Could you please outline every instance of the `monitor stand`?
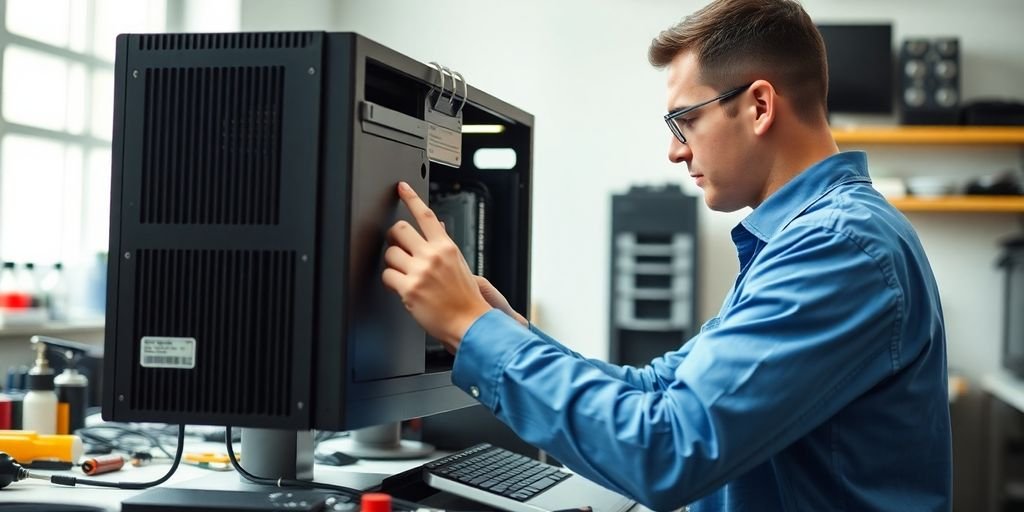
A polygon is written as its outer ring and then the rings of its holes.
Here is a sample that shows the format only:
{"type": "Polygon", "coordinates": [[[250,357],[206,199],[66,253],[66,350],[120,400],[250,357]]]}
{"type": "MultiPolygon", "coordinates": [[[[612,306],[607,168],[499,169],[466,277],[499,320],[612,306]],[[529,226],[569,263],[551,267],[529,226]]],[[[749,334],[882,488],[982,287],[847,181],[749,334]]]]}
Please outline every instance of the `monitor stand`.
{"type": "Polygon", "coordinates": [[[395,460],[425,458],[436,450],[432,445],[416,441],[401,439],[401,422],[394,422],[353,430],[348,438],[341,441],[339,451],[351,456],[362,459],[376,459],[395,460]]]}
{"type": "MultiPolygon", "coordinates": [[[[215,472],[198,478],[165,484],[145,491],[124,501],[121,509],[136,512],[164,512],[168,510],[195,511],[261,510],[276,511],[284,509],[301,510],[322,510],[322,504],[334,494],[328,491],[276,487],[271,485],[253,484],[235,472],[215,472]]],[[[242,468],[256,477],[313,480],[313,432],[242,428],[241,452],[236,452],[242,468]]],[[[323,468],[315,481],[360,490],[376,489],[388,474],[353,471],[354,467],[346,468],[323,468]]]]}
{"type": "Polygon", "coordinates": [[[250,474],[265,478],[281,478],[313,481],[314,457],[313,431],[297,431],[249,428],[242,428],[240,465],[250,474]]]}

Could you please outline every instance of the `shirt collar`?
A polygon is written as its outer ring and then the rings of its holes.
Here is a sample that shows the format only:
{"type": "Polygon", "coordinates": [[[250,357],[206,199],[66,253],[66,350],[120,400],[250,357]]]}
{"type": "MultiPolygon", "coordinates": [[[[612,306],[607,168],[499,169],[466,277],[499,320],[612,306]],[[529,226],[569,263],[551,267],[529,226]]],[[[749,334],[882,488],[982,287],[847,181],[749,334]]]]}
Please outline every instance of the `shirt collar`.
{"type": "Polygon", "coordinates": [[[838,186],[853,182],[861,182],[870,183],[867,167],[867,157],[863,151],[849,151],[835,154],[811,166],[799,174],[768,197],[743,220],[733,231],[734,241],[741,227],[766,243],[777,233],[816,201],[838,186]]]}

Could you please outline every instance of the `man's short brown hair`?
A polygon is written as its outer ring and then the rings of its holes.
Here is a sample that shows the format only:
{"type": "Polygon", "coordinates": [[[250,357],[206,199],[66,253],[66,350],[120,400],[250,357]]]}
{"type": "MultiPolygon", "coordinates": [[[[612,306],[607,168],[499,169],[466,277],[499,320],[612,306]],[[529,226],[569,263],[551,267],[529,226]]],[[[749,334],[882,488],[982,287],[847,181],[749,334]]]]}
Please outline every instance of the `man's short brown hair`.
{"type": "Polygon", "coordinates": [[[788,97],[799,117],[808,122],[823,118],[827,113],[828,72],[824,42],[814,23],[799,3],[793,0],[714,0],[710,4],[690,15],[674,26],[662,32],[653,40],[648,53],[650,63],[659,69],[667,66],[681,52],[694,51],[701,74],[697,81],[720,91],[759,79],[770,81],[780,95],[788,97]]]}

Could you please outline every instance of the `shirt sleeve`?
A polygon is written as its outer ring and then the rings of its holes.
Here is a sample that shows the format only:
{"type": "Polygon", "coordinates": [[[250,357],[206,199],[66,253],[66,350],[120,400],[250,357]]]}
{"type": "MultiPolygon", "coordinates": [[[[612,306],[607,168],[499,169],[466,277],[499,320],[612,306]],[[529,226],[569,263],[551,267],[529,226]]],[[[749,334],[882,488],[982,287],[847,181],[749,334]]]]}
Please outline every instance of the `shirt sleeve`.
{"type": "Polygon", "coordinates": [[[531,323],[528,330],[558,350],[569,356],[586,361],[596,368],[613,378],[621,380],[633,386],[646,391],[654,391],[664,389],[674,380],[674,372],[689,350],[689,346],[684,344],[684,348],[677,350],[671,351],[651,361],[647,366],[640,368],[624,365],[615,365],[598,359],[586,358],[566,347],[531,323]]]}
{"type": "Polygon", "coordinates": [[[884,263],[877,261],[851,239],[826,229],[792,226],[779,234],[760,252],[756,271],[739,277],[747,281],[724,308],[717,327],[705,330],[693,340],[690,352],[674,370],[672,382],[653,390],[571,355],[496,311],[484,315],[468,330],[457,353],[452,375],[453,383],[472,394],[528,442],[546,450],[579,474],[655,509],[673,509],[689,503],[754,467],[806,434],[894,371],[901,311],[900,292],[884,263]]]}

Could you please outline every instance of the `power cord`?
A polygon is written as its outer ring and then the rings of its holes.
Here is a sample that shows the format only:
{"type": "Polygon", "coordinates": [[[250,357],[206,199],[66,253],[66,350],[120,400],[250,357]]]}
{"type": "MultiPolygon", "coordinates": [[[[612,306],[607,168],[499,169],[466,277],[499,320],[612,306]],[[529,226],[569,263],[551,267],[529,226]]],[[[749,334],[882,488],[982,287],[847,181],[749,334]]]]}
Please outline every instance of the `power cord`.
{"type": "Polygon", "coordinates": [[[146,489],[164,483],[176,472],[182,457],[184,446],[184,435],[185,425],[179,425],[178,438],[176,453],[171,467],[167,473],[157,480],[146,482],[112,482],[74,477],[65,475],[44,475],[32,472],[25,469],[6,453],[0,452],[0,489],[14,482],[29,478],[47,480],[54,484],[68,486],[84,485],[101,487],[136,490],[146,489]]]}
{"type": "MultiPolygon", "coordinates": [[[[297,487],[301,488],[330,490],[346,496],[357,502],[365,492],[344,486],[310,481],[279,478],[275,479],[256,476],[243,469],[236,458],[231,440],[231,427],[227,426],[225,437],[227,439],[226,446],[230,461],[235,470],[245,479],[257,484],[281,487],[297,487]]],[[[401,507],[413,511],[423,508],[420,504],[392,497],[393,506],[401,507]]]]}

